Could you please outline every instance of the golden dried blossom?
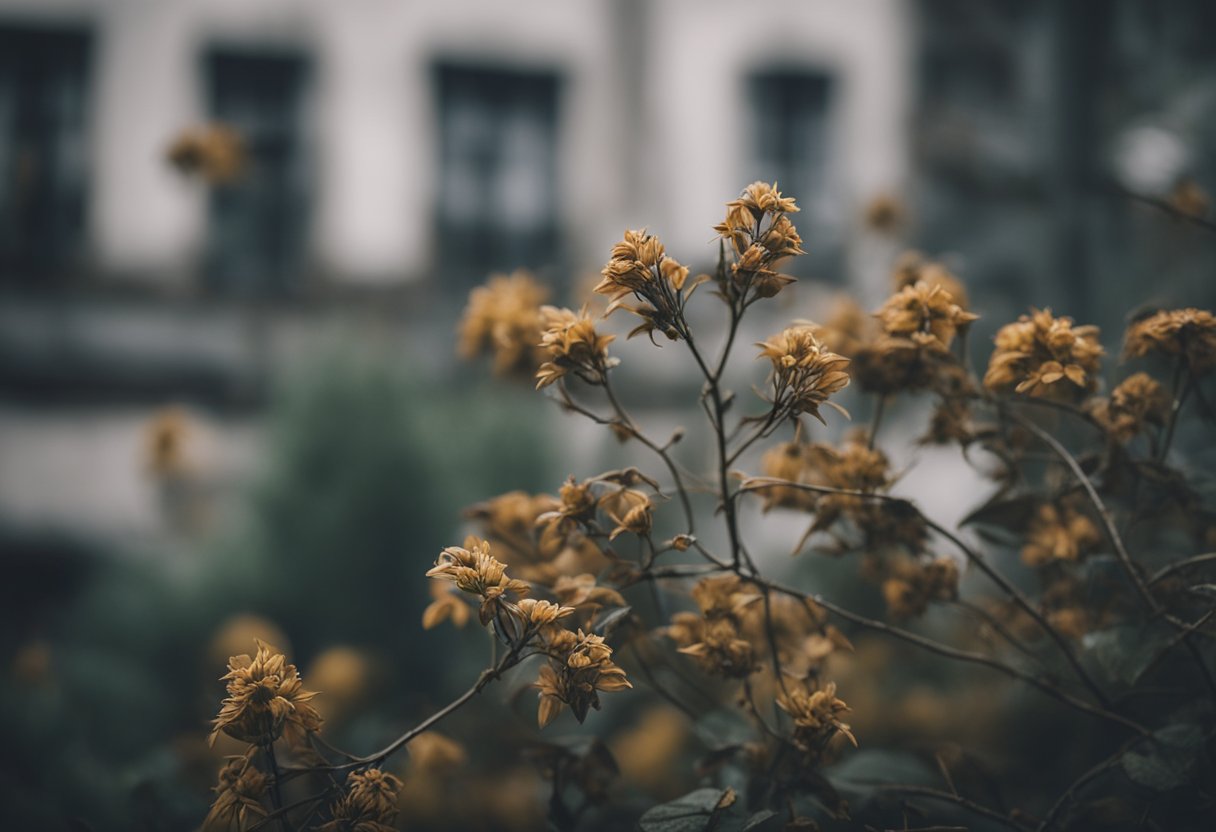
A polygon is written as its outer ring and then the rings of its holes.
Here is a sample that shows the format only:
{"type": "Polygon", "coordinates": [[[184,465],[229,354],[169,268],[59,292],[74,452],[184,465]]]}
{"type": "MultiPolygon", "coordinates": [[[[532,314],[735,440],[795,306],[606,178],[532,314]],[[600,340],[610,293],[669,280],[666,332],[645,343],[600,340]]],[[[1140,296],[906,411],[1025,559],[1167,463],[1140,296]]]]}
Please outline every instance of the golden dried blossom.
{"type": "Polygon", "coordinates": [[[241,832],[250,828],[267,817],[268,812],[262,801],[267,789],[268,782],[266,776],[253,766],[247,756],[231,757],[221,770],[215,791],[216,797],[202,825],[201,832],[241,832]]]}
{"type": "Polygon", "coordinates": [[[458,628],[463,628],[468,622],[470,615],[469,605],[447,587],[439,583],[432,583],[429,588],[433,600],[424,611],[422,618],[422,624],[424,628],[429,630],[447,620],[451,620],[452,624],[458,628]]]}
{"type": "MultiPolygon", "coordinates": [[[[798,483],[806,483],[805,477],[809,469],[807,456],[811,446],[803,442],[794,441],[782,443],[766,451],[761,458],[760,467],[763,476],[798,483]]],[[[786,485],[773,485],[753,490],[765,501],[762,509],[766,512],[776,507],[810,511],[816,505],[816,495],[810,491],[786,485]]]]}
{"type": "Polygon", "coordinates": [[[586,633],[580,629],[577,634],[563,631],[563,638],[552,640],[548,645],[550,661],[539,669],[539,677],[535,685],[539,690],[538,723],[541,728],[547,726],[566,706],[570,707],[579,723],[583,722],[591,708],[600,709],[598,693],[616,691],[632,687],[624,671],[612,662],[612,648],[605,644],[603,637],[586,633]]]}
{"type": "Polygon", "coordinates": [[[398,811],[398,794],[403,785],[400,779],[377,768],[370,768],[363,771],[352,772],[347,778],[346,791],[331,807],[332,820],[318,827],[318,832],[393,832],[398,811]]]}
{"type": "Polygon", "coordinates": [[[928,349],[948,350],[958,331],[979,317],[966,311],[953,300],[953,296],[939,284],[932,284],[924,280],[920,280],[899,290],[888,299],[876,314],[886,334],[896,338],[906,338],[928,349]]]}
{"type": "Polygon", "coordinates": [[[624,598],[616,590],[609,587],[598,586],[595,576],[588,573],[559,577],[553,586],[552,591],[561,603],[576,608],[586,606],[607,606],[622,607],[626,605],[624,598]]]}
{"type": "Polygon", "coordinates": [[[736,258],[731,265],[729,279],[721,282],[720,289],[727,302],[743,302],[750,293],[760,298],[773,297],[785,286],[794,281],[792,277],[778,273],[775,268],[778,262],[788,257],[803,254],[802,240],[793,224],[785,214],[799,211],[794,199],[782,196],[774,184],[755,182],[745,188],[741,197],[728,203],[726,218],[713,229],[732,247],[736,258]]]}
{"type": "Polygon", "coordinates": [[[807,753],[819,753],[825,748],[827,743],[838,732],[844,735],[856,746],[857,742],[848,725],[839,718],[850,710],[847,704],[836,696],[836,683],[828,683],[820,689],[793,689],[778,696],[777,703],[791,718],[794,724],[793,743],[807,753]]]}
{"type": "Polygon", "coordinates": [[[1012,390],[1034,396],[1066,396],[1079,392],[1090,393],[1096,386],[1100,359],[1103,354],[1096,326],[1074,326],[1071,317],[1054,317],[1049,309],[1036,310],[1001,328],[995,337],[995,348],[983,381],[986,388],[995,391],[1012,390]]]}
{"type": "Polygon", "coordinates": [[[820,406],[828,402],[829,396],[849,385],[849,374],[844,370],[850,360],[825,349],[815,334],[815,326],[810,324],[796,324],[765,341],[757,344],[761,349],[760,357],[769,359],[772,364],[771,380],[773,391],[772,401],[774,408],[792,415],[808,413],[820,421],[824,421],[819,411],[820,406]]]}
{"type": "Polygon", "coordinates": [[[922,615],[932,601],[953,601],[958,595],[959,572],[957,562],[950,558],[939,558],[924,562],[900,560],[893,566],[890,576],[883,582],[882,592],[889,613],[895,618],[907,618],[922,615]]]}
{"type": "Polygon", "coordinates": [[[1026,542],[1021,551],[1023,561],[1030,566],[1042,566],[1061,561],[1076,562],[1103,540],[1097,527],[1087,515],[1064,503],[1042,503],[1029,523],[1026,542]]]}
{"type": "Polygon", "coordinates": [[[1124,351],[1125,357],[1138,358],[1152,353],[1179,357],[1185,361],[1190,371],[1195,374],[1204,374],[1216,368],[1216,317],[1211,312],[1194,308],[1185,308],[1158,312],[1133,323],[1126,332],[1124,351]]]}
{"type": "Polygon", "coordinates": [[[227,683],[227,693],[211,734],[212,744],[221,731],[241,741],[259,745],[268,745],[285,734],[294,740],[300,739],[304,733],[319,731],[322,717],[310,701],[317,694],[304,689],[296,666],[287,662],[285,657],[268,644],[258,640],[256,656],[244,654],[229,658],[229,672],[221,679],[227,683]]]}
{"type": "Polygon", "coordinates": [[[603,383],[608,369],[615,365],[615,359],[608,358],[607,347],[615,339],[614,335],[597,334],[592,320],[585,310],[577,313],[571,310],[544,305],[540,310],[542,332],[540,347],[547,359],[537,371],[537,389],[547,386],[572,372],[592,384],[603,383]]]}
{"type": "Polygon", "coordinates": [[[953,302],[964,309],[968,309],[969,305],[967,293],[963,283],[941,263],[927,258],[920,251],[907,251],[898,257],[894,266],[892,276],[895,292],[923,281],[930,286],[938,286],[949,294],[953,302]]]}
{"type": "Polygon", "coordinates": [[[872,330],[875,326],[875,320],[864,311],[858,303],[846,294],[839,294],[834,300],[829,313],[825,320],[815,329],[815,335],[828,351],[852,358],[864,344],[872,339],[872,330]]]}
{"type": "Polygon", "coordinates": [[[522,619],[529,629],[538,629],[550,625],[563,618],[575,613],[574,607],[555,604],[548,601],[530,598],[526,598],[519,601],[518,606],[522,619]]]}
{"type": "Polygon", "coordinates": [[[693,586],[692,594],[700,609],[700,614],[685,612],[675,614],[665,632],[679,647],[679,652],[693,657],[705,672],[729,678],[744,678],[756,670],[755,651],[752,644],[741,632],[744,611],[763,597],[734,575],[703,579],[693,586]]]}
{"type": "Polygon", "coordinates": [[[1113,390],[1109,398],[1096,400],[1088,410],[1094,419],[1115,442],[1126,443],[1140,433],[1149,425],[1160,427],[1165,423],[1169,409],[1169,400],[1162,386],[1155,380],[1145,373],[1137,373],[1128,377],[1113,390]]]}
{"type": "Polygon", "coordinates": [[[596,293],[607,296],[610,300],[605,317],[622,308],[642,318],[644,322],[629,333],[629,337],[643,332],[651,337],[656,330],[672,341],[682,337],[682,319],[684,304],[701,280],[688,281],[689,269],[666,255],[659,238],[640,230],[626,230],[623,239],[613,247],[610,259],[601,272],[603,278],[595,288],[596,293]],[[627,304],[625,300],[631,297],[639,301],[638,305],[627,304]]]}
{"type": "Polygon", "coordinates": [[[628,488],[623,488],[608,493],[600,498],[600,506],[615,525],[609,536],[610,541],[626,531],[641,536],[648,535],[653,525],[653,507],[650,497],[642,491],[628,488]]]}
{"type": "Polygon", "coordinates": [[[532,375],[546,358],[540,346],[542,334],[542,306],[550,293],[526,271],[519,270],[509,275],[496,274],[490,276],[485,285],[472,289],[458,329],[458,352],[464,359],[472,359],[483,353],[493,353],[493,372],[500,374],[516,373],[532,375]]]}
{"type": "Polygon", "coordinates": [[[185,130],[176,137],[166,152],[166,157],[170,164],[186,176],[198,176],[209,184],[221,185],[233,182],[243,173],[247,164],[247,155],[245,143],[239,133],[231,127],[219,123],[185,130]]]}
{"type": "Polygon", "coordinates": [[[507,577],[505,565],[490,555],[490,543],[470,536],[463,547],[448,547],[442,551],[434,567],[425,574],[429,577],[452,582],[462,591],[483,598],[478,617],[483,625],[488,623],[511,602],[511,595],[521,596],[527,594],[530,588],[525,582],[507,577]]]}

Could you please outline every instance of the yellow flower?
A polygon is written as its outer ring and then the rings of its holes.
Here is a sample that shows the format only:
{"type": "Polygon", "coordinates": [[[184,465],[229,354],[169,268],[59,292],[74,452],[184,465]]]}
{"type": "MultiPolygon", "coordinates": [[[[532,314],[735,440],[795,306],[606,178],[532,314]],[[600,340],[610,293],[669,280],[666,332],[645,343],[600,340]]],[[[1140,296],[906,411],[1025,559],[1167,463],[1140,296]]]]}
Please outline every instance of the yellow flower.
{"type": "Polygon", "coordinates": [[[894,286],[896,291],[923,281],[931,286],[939,286],[949,294],[953,302],[965,310],[969,305],[966,290],[962,282],[941,263],[929,260],[919,251],[908,251],[897,258],[892,274],[894,286]]]}
{"type": "Polygon", "coordinates": [[[892,570],[892,575],[883,582],[882,591],[889,613],[896,618],[914,617],[924,613],[931,601],[948,601],[957,598],[959,575],[957,563],[951,558],[939,558],[926,562],[898,561],[892,570]]]}
{"type": "Polygon", "coordinates": [[[605,494],[600,500],[600,506],[615,525],[608,539],[613,540],[622,533],[629,532],[641,536],[649,534],[653,524],[652,504],[648,495],[635,489],[624,488],[605,494]]]}
{"type": "Polygon", "coordinates": [[[457,628],[463,628],[468,622],[470,615],[469,606],[446,587],[438,583],[431,583],[430,590],[433,601],[423,612],[422,623],[424,629],[431,629],[449,618],[457,628]]]}
{"type": "Polygon", "coordinates": [[[825,349],[815,335],[815,326],[808,324],[797,324],[763,342],[757,344],[761,349],[760,357],[770,359],[772,367],[773,406],[793,414],[808,413],[823,423],[819,408],[834,394],[849,384],[849,375],[844,370],[850,360],[825,349]]]}
{"type": "Polygon", "coordinates": [[[899,338],[907,338],[930,349],[948,350],[958,330],[979,317],[968,312],[954,302],[952,295],[940,285],[921,280],[900,290],[890,297],[876,314],[880,321],[886,334],[899,338]]]}
{"type": "Polygon", "coordinates": [[[1022,561],[1031,566],[1043,566],[1060,561],[1077,561],[1088,551],[1099,544],[1102,538],[1095,524],[1084,514],[1065,504],[1044,503],[1039,506],[1029,525],[1027,541],[1022,550],[1022,561]]]}
{"type": "Polygon", "coordinates": [[[621,307],[643,319],[643,323],[629,333],[629,337],[642,333],[652,336],[656,330],[672,341],[682,337],[682,315],[685,302],[702,279],[687,281],[689,270],[667,255],[659,239],[641,230],[627,230],[622,241],[613,246],[610,260],[601,271],[603,278],[593,291],[608,297],[610,301],[604,315],[609,315],[621,307]],[[640,301],[640,305],[627,305],[624,300],[631,297],[640,301]]]}
{"type": "Polygon", "coordinates": [[[595,576],[588,573],[572,576],[560,576],[551,589],[562,603],[575,608],[587,605],[624,607],[626,603],[621,594],[612,588],[598,586],[595,576]]]}
{"type": "Polygon", "coordinates": [[[461,591],[483,598],[479,616],[482,625],[488,624],[510,601],[509,595],[525,595],[530,589],[526,582],[508,578],[505,572],[506,566],[490,555],[490,543],[471,536],[465,543],[465,547],[448,547],[442,551],[434,567],[426,573],[427,577],[453,582],[461,591]]]}
{"type": "Polygon", "coordinates": [[[494,373],[532,374],[544,359],[539,345],[542,333],[541,307],[550,293],[526,271],[520,270],[508,275],[492,274],[486,284],[472,290],[459,327],[458,353],[465,359],[471,359],[485,352],[492,352],[494,373]]]}
{"type": "Polygon", "coordinates": [[[1091,415],[1117,443],[1125,443],[1141,432],[1150,424],[1160,427],[1165,423],[1169,409],[1169,401],[1161,385],[1145,373],[1137,373],[1128,377],[1113,390],[1109,398],[1095,401],[1090,408],[1091,415]]]}
{"type": "Polygon", "coordinates": [[[1211,312],[1194,308],[1185,308],[1158,312],[1134,323],[1128,328],[1125,338],[1124,355],[1129,358],[1140,357],[1153,353],[1182,357],[1193,374],[1204,374],[1216,367],[1216,317],[1211,312]]]}
{"type": "Polygon", "coordinates": [[[561,606],[548,601],[529,598],[524,598],[518,604],[522,619],[529,628],[538,629],[552,624],[558,620],[574,613],[575,609],[570,606],[561,606]]]}
{"type": "Polygon", "coordinates": [[[203,823],[201,832],[239,832],[250,828],[267,817],[267,811],[261,800],[267,789],[267,778],[252,765],[248,756],[231,757],[219,773],[219,781],[215,789],[216,797],[203,823]]]}
{"type": "Polygon", "coordinates": [[[403,785],[400,779],[377,768],[370,768],[361,772],[355,771],[347,777],[346,792],[331,808],[332,820],[318,827],[319,832],[394,832],[398,808],[398,793],[403,785]]]}
{"type": "Polygon", "coordinates": [[[319,730],[322,719],[310,701],[317,694],[304,689],[295,664],[287,663],[285,657],[270,646],[259,640],[255,657],[244,654],[229,659],[229,672],[221,679],[227,683],[227,697],[223,701],[221,711],[215,720],[211,738],[212,744],[221,731],[239,740],[259,745],[268,745],[286,733],[293,739],[299,739],[302,734],[319,730]]]}
{"type": "Polygon", "coordinates": [[[828,741],[838,732],[844,734],[855,746],[857,742],[848,725],[840,720],[840,715],[850,710],[847,704],[836,696],[836,683],[828,683],[821,689],[814,690],[796,689],[780,694],[776,703],[790,716],[794,723],[793,743],[804,751],[817,754],[825,748],[828,741]]]}
{"type": "Polygon", "coordinates": [[[549,646],[550,662],[541,666],[535,686],[539,689],[538,724],[543,729],[560,713],[564,706],[569,706],[581,724],[591,708],[600,709],[598,691],[610,692],[632,687],[623,670],[612,662],[612,649],[604,643],[603,637],[585,633],[581,629],[575,634],[563,630],[564,638],[551,642],[549,646]]]}
{"type": "Polygon", "coordinates": [[[1096,376],[1103,350],[1098,341],[1098,328],[1093,326],[1075,326],[1070,318],[1053,316],[1049,310],[1034,310],[1032,314],[1021,316],[1018,321],[1002,327],[995,337],[995,348],[983,381],[985,387],[994,391],[1012,390],[1033,396],[1064,395],[1080,392],[1089,393],[1096,387],[1096,376]],[[1067,381],[1070,385],[1061,385],[1060,381],[1067,381]]]}
{"type": "Polygon", "coordinates": [[[549,360],[542,364],[537,373],[537,388],[543,388],[572,372],[592,384],[603,383],[607,370],[616,363],[607,356],[607,347],[616,336],[597,334],[592,321],[585,311],[579,313],[551,306],[545,306],[541,309],[542,329],[540,348],[549,360]]]}
{"type": "Polygon", "coordinates": [[[197,176],[211,184],[224,184],[236,180],[245,169],[247,160],[245,144],[241,136],[232,128],[220,123],[186,130],[175,139],[166,152],[167,161],[186,176],[197,176]]]}
{"type": "Polygon", "coordinates": [[[675,614],[665,633],[679,645],[679,652],[693,657],[706,673],[731,678],[744,678],[757,670],[752,643],[741,634],[742,617],[746,609],[760,600],[762,596],[749,587],[736,575],[702,579],[693,587],[692,594],[700,609],[700,615],[686,612],[675,614]]]}

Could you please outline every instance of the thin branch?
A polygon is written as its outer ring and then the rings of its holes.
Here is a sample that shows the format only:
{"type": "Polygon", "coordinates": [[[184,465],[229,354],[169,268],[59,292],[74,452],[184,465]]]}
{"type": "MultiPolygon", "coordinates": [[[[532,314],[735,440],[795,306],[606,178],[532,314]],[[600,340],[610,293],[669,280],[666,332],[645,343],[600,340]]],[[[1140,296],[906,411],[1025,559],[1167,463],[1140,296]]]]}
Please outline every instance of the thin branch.
{"type": "Polygon", "coordinates": [[[1015,830],[1022,830],[1030,828],[1028,824],[1022,823],[1007,815],[964,797],[934,788],[910,785],[882,784],[875,784],[878,791],[882,791],[914,795],[949,802],[1015,830]]]}
{"type": "Polygon", "coordinates": [[[1179,571],[1208,562],[1216,561],[1216,552],[1210,552],[1190,557],[1166,566],[1153,575],[1147,582],[1149,586],[1156,584],[1173,574],[1179,571]]]}

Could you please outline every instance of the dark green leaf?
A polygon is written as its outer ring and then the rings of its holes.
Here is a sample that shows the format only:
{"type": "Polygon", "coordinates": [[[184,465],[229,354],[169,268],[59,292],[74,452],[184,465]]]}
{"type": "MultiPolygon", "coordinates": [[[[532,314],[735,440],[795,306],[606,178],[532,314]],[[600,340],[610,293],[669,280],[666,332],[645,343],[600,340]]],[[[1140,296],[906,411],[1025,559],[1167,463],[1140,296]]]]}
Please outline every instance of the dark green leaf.
{"type": "Polygon", "coordinates": [[[1125,753],[1121,760],[1124,771],[1136,783],[1158,791],[1166,791],[1186,784],[1191,780],[1196,767],[1203,740],[1201,726],[1191,723],[1181,723],[1155,731],[1152,740],[1144,741],[1125,753]]]}
{"type": "Polygon", "coordinates": [[[729,790],[716,788],[701,788],[670,802],[656,806],[646,812],[640,819],[640,825],[644,832],[704,832],[723,799],[727,797],[729,790]]]}

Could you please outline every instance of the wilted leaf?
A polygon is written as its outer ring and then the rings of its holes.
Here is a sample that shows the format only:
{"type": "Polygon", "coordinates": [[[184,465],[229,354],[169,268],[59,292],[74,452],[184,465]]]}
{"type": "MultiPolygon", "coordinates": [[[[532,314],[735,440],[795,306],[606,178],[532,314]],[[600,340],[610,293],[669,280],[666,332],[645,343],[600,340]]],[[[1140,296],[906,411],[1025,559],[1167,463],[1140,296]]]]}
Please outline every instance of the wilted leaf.
{"type": "Polygon", "coordinates": [[[1153,733],[1153,740],[1145,740],[1124,754],[1121,760],[1125,772],[1136,783],[1158,791],[1166,791],[1188,783],[1196,767],[1203,740],[1202,729],[1198,724],[1182,723],[1165,727],[1153,733]]]}
{"type": "Polygon", "coordinates": [[[741,828],[741,832],[752,832],[760,829],[769,821],[778,817],[777,813],[771,810],[766,809],[758,812],[752,815],[746,820],[741,828]]]}
{"type": "Polygon", "coordinates": [[[1101,668],[1108,679],[1129,685],[1133,685],[1172,638],[1174,632],[1162,622],[1156,621],[1146,626],[1134,625],[1123,625],[1085,635],[1081,643],[1101,668]]]}

